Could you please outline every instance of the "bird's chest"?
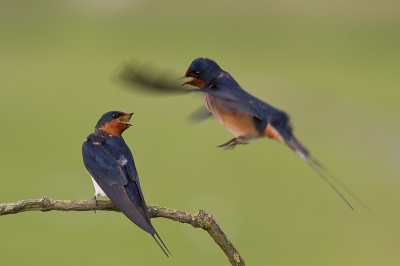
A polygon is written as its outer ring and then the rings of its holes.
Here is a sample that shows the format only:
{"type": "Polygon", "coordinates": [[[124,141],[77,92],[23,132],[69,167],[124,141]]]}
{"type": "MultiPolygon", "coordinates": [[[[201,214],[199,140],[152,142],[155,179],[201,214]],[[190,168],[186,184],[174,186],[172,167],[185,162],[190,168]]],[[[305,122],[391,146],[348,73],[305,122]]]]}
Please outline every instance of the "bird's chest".
{"type": "Polygon", "coordinates": [[[205,104],[209,111],[213,114],[215,118],[237,137],[239,136],[249,138],[253,138],[257,137],[261,134],[256,130],[253,117],[239,112],[235,109],[226,107],[221,100],[216,99],[207,93],[206,92],[205,99],[205,104]]]}

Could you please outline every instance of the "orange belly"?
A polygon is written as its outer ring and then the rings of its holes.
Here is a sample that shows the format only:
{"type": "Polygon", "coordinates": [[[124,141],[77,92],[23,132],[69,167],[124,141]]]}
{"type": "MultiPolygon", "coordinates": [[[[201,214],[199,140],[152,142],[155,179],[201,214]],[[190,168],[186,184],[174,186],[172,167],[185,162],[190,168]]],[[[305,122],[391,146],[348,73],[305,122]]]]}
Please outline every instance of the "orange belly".
{"type": "Polygon", "coordinates": [[[234,110],[226,107],[216,101],[210,101],[210,96],[206,93],[205,99],[205,103],[208,109],[215,117],[222,124],[237,137],[243,137],[247,139],[256,138],[262,136],[256,129],[252,115],[245,115],[234,110]]]}
{"type": "Polygon", "coordinates": [[[280,134],[272,125],[268,124],[267,125],[262,132],[262,135],[267,137],[275,139],[282,143],[286,143],[285,142],[283,138],[280,134]]]}

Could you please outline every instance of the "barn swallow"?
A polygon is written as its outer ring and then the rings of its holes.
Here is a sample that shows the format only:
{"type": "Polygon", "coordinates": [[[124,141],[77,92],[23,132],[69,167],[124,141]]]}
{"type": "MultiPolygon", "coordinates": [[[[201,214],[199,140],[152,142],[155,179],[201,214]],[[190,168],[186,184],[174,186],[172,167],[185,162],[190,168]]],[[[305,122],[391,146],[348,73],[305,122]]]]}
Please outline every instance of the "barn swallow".
{"type": "Polygon", "coordinates": [[[326,177],[323,173],[323,171],[329,176],[337,181],[338,184],[351,195],[368,210],[368,208],[354,193],[319,164],[316,160],[312,158],[309,151],[294,136],[289,117],[286,113],[264,102],[245,91],[241,87],[229,73],[221,69],[219,65],[213,60],[206,58],[196,58],[190,65],[183,78],[191,78],[191,80],[183,84],[188,84],[199,88],[205,95],[205,104],[207,108],[217,120],[233,133],[235,137],[223,144],[218,146],[226,149],[230,149],[240,144],[246,144],[253,139],[265,137],[274,139],[286,145],[291,149],[334,189],[339,196],[345,201],[350,208],[354,211],[351,205],[339,191],[326,177]]]}
{"type": "Polygon", "coordinates": [[[111,111],[104,114],[100,119],[95,127],[94,132],[87,137],[83,144],[82,151],[83,159],[86,169],[91,176],[95,188],[94,201],[100,195],[108,198],[117,206],[120,211],[134,223],[146,232],[150,233],[167,257],[170,252],[156,231],[151,222],[147,207],[140,185],[139,178],[132,154],[129,148],[122,137],[122,133],[131,126],[130,121],[133,113],[126,113],[118,111],[111,111]]]}
{"type": "Polygon", "coordinates": [[[159,93],[165,95],[182,95],[193,92],[204,92],[206,106],[197,110],[189,117],[191,121],[199,122],[213,115],[234,134],[236,137],[218,147],[233,148],[239,144],[246,144],[251,139],[263,137],[273,138],[288,146],[301,158],[338,193],[349,206],[353,209],[349,203],[331,182],[327,179],[325,175],[329,176],[341,187],[364,207],[367,211],[371,212],[364,202],[343,183],[319,163],[294,136],[287,114],[254,97],[242,89],[234,79],[228,73],[224,71],[212,60],[204,58],[198,58],[192,62],[183,78],[193,78],[188,82],[178,85],[168,76],[174,73],[167,67],[161,73],[152,63],[139,64],[136,59],[128,63],[123,62],[117,70],[114,80],[123,82],[130,85],[130,89],[150,93],[159,93]],[[198,87],[197,89],[182,89],[184,84],[189,84],[198,87]]]}

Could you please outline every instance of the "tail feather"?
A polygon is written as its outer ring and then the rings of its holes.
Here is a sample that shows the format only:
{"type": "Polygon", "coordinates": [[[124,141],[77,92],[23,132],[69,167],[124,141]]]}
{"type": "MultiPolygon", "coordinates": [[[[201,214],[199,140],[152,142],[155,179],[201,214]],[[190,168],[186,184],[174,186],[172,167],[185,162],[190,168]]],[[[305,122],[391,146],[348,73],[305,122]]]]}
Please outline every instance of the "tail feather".
{"type": "Polygon", "coordinates": [[[314,158],[310,158],[310,159],[315,166],[326,174],[326,176],[327,176],[333,180],[344,190],[350,195],[361,205],[369,212],[372,213],[371,209],[358,197],[355,193],[338,178],[329,171],[317,160],[314,158]]]}
{"type": "Polygon", "coordinates": [[[308,164],[323,180],[342,198],[351,209],[351,210],[355,211],[351,204],[347,201],[347,200],[334,185],[330,180],[326,178],[326,177],[320,170],[312,160],[311,159],[308,163],[308,164]]]}
{"type": "Polygon", "coordinates": [[[310,154],[308,150],[293,136],[292,136],[290,140],[285,140],[285,144],[289,146],[298,156],[308,163],[311,158],[310,158],[309,154],[310,154]]]}
{"type": "Polygon", "coordinates": [[[170,257],[168,256],[172,255],[160,237],[156,231],[155,234],[152,234],[153,239],[154,239],[159,246],[167,257],[170,257]],[[156,235],[157,237],[157,238],[155,237],[156,235]],[[161,241],[161,245],[160,243],[161,241]]]}
{"type": "Polygon", "coordinates": [[[331,173],[324,167],[315,159],[311,157],[309,151],[294,137],[287,141],[285,139],[285,144],[289,147],[304,161],[334,190],[345,202],[353,211],[355,211],[351,204],[348,201],[332,182],[327,178],[327,176],[331,179],[350,195],[361,205],[369,212],[371,212],[370,208],[351,190],[347,186],[331,173]]]}

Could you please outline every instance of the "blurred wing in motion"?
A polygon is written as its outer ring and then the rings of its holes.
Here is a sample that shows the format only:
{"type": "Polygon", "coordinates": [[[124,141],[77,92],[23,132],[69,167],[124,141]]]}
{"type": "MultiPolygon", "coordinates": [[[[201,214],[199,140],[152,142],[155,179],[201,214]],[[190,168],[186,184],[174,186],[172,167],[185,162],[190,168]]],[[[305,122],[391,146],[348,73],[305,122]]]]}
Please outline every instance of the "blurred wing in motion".
{"type": "Polygon", "coordinates": [[[186,89],[181,86],[181,82],[178,81],[179,75],[178,73],[167,67],[161,70],[153,64],[149,62],[141,63],[137,60],[132,60],[128,62],[122,62],[115,72],[112,76],[112,80],[113,80],[119,83],[123,83],[129,85],[129,89],[151,94],[161,94],[164,96],[184,94],[190,92],[199,90],[197,89],[186,89]]]}
{"type": "MultiPolygon", "coordinates": [[[[142,63],[138,60],[133,59],[130,61],[121,63],[114,72],[111,78],[113,81],[127,86],[130,91],[147,94],[152,96],[157,95],[166,96],[183,95],[195,91],[200,91],[200,89],[186,89],[182,86],[182,82],[178,79],[180,75],[175,71],[168,67],[161,69],[154,64],[147,61],[142,63]]],[[[212,115],[204,105],[202,105],[191,114],[188,117],[189,122],[196,123],[201,122],[212,115]]]]}
{"type": "Polygon", "coordinates": [[[212,116],[213,116],[211,112],[208,110],[206,106],[202,105],[190,114],[187,118],[188,122],[193,123],[199,123],[203,121],[212,116]]]}

